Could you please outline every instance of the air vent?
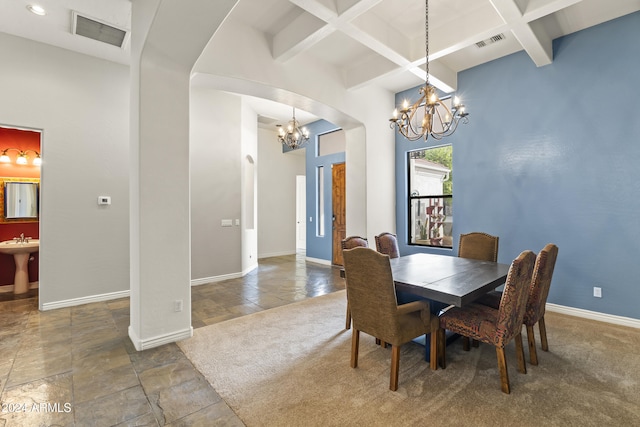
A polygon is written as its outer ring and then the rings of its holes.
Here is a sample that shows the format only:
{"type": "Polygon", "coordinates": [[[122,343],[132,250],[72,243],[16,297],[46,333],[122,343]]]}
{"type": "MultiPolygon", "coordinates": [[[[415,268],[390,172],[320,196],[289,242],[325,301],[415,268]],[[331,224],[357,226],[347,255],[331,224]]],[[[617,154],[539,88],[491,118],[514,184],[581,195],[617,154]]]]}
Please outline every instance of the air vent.
{"type": "Polygon", "coordinates": [[[74,11],[73,12],[72,33],[78,35],[86,37],[94,40],[112,45],[120,48],[124,47],[128,38],[128,31],[123,29],[118,28],[98,20],[81,15],[74,11]]]}
{"type": "Polygon", "coordinates": [[[494,43],[504,40],[506,38],[504,34],[500,32],[500,34],[495,35],[490,38],[476,43],[477,48],[482,48],[494,43]]]}

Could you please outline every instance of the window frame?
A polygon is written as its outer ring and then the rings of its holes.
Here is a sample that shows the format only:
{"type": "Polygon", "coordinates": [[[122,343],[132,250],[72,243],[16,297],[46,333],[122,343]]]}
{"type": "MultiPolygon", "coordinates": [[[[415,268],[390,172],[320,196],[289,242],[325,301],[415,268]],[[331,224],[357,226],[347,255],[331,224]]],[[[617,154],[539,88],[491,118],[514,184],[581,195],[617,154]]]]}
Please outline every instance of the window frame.
{"type": "MultiPolygon", "coordinates": [[[[438,146],[428,147],[407,151],[407,181],[408,185],[407,190],[407,242],[409,246],[446,249],[450,250],[453,249],[453,186],[451,186],[451,194],[424,194],[426,195],[413,194],[412,172],[415,178],[415,171],[412,171],[411,159],[423,159],[424,155],[417,154],[433,149],[445,147],[449,147],[453,148],[451,144],[443,144],[438,146]],[[415,235],[418,224],[414,224],[414,211],[413,206],[416,201],[430,200],[439,199],[442,204],[442,214],[450,218],[450,221],[443,220],[438,227],[442,227],[442,237],[436,237],[427,236],[427,239],[421,239],[415,235]],[[441,239],[439,244],[427,243],[418,243],[417,240],[429,240],[432,242],[437,238],[441,239]],[[448,228],[450,234],[446,233],[448,228]]],[[[452,164],[448,172],[449,178],[447,179],[452,180],[453,166],[452,164]]]]}

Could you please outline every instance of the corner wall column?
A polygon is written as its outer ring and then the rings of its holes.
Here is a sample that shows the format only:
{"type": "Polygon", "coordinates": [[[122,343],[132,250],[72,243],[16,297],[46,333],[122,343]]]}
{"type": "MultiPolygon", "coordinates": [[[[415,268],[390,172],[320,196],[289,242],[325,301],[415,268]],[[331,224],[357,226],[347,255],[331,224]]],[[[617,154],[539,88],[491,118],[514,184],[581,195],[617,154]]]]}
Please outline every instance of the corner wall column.
{"type": "Polygon", "coordinates": [[[132,3],[131,127],[130,214],[130,255],[131,321],[128,334],[138,351],[186,338],[192,335],[190,288],[191,275],[190,266],[189,129],[189,91],[191,71],[200,54],[216,30],[236,4],[238,0],[222,0],[214,2],[206,0],[137,0],[132,3]]]}

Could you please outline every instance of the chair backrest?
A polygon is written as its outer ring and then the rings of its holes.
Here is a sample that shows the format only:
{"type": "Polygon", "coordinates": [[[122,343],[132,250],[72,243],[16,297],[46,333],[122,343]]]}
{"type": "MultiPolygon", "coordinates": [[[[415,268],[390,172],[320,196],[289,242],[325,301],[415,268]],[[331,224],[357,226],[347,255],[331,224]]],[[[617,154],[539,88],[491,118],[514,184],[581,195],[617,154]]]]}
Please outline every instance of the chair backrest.
{"type": "Polygon", "coordinates": [[[504,347],[515,336],[521,331],[531,282],[533,273],[533,269],[536,257],[532,251],[527,250],[521,253],[511,264],[507,277],[498,312],[497,331],[494,344],[499,347],[504,347]]]}
{"type": "Polygon", "coordinates": [[[362,237],[358,236],[349,236],[341,241],[341,246],[343,250],[347,249],[351,249],[357,247],[368,247],[368,242],[367,238],[362,237]]]}
{"type": "Polygon", "coordinates": [[[388,232],[384,232],[379,235],[375,236],[376,249],[380,253],[388,255],[391,258],[396,258],[400,257],[399,247],[396,235],[388,232]]]}
{"type": "Polygon", "coordinates": [[[555,244],[549,243],[541,250],[537,256],[534,267],[532,280],[529,292],[527,307],[524,318],[524,323],[529,326],[533,326],[544,315],[546,303],[553,274],[558,252],[558,248],[555,244]]]}
{"type": "Polygon", "coordinates": [[[474,232],[466,234],[461,234],[459,240],[458,257],[497,262],[498,252],[499,237],[480,232],[474,232]]]}
{"type": "Polygon", "coordinates": [[[393,331],[398,328],[398,319],[395,286],[388,256],[377,252],[369,248],[358,247],[351,249],[343,250],[347,287],[347,296],[355,329],[377,337],[387,337],[393,335],[393,331]]]}

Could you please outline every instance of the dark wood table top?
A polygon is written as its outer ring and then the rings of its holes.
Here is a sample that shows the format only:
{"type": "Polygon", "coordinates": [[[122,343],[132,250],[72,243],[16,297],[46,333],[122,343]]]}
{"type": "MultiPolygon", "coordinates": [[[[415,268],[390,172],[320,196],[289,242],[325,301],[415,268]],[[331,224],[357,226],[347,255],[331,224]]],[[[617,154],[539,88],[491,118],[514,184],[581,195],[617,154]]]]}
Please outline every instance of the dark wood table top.
{"type": "Polygon", "coordinates": [[[482,295],[505,283],[510,265],[442,255],[420,253],[404,256],[390,260],[394,281],[398,290],[412,293],[432,300],[454,305],[460,307],[473,301],[482,295]]]}

